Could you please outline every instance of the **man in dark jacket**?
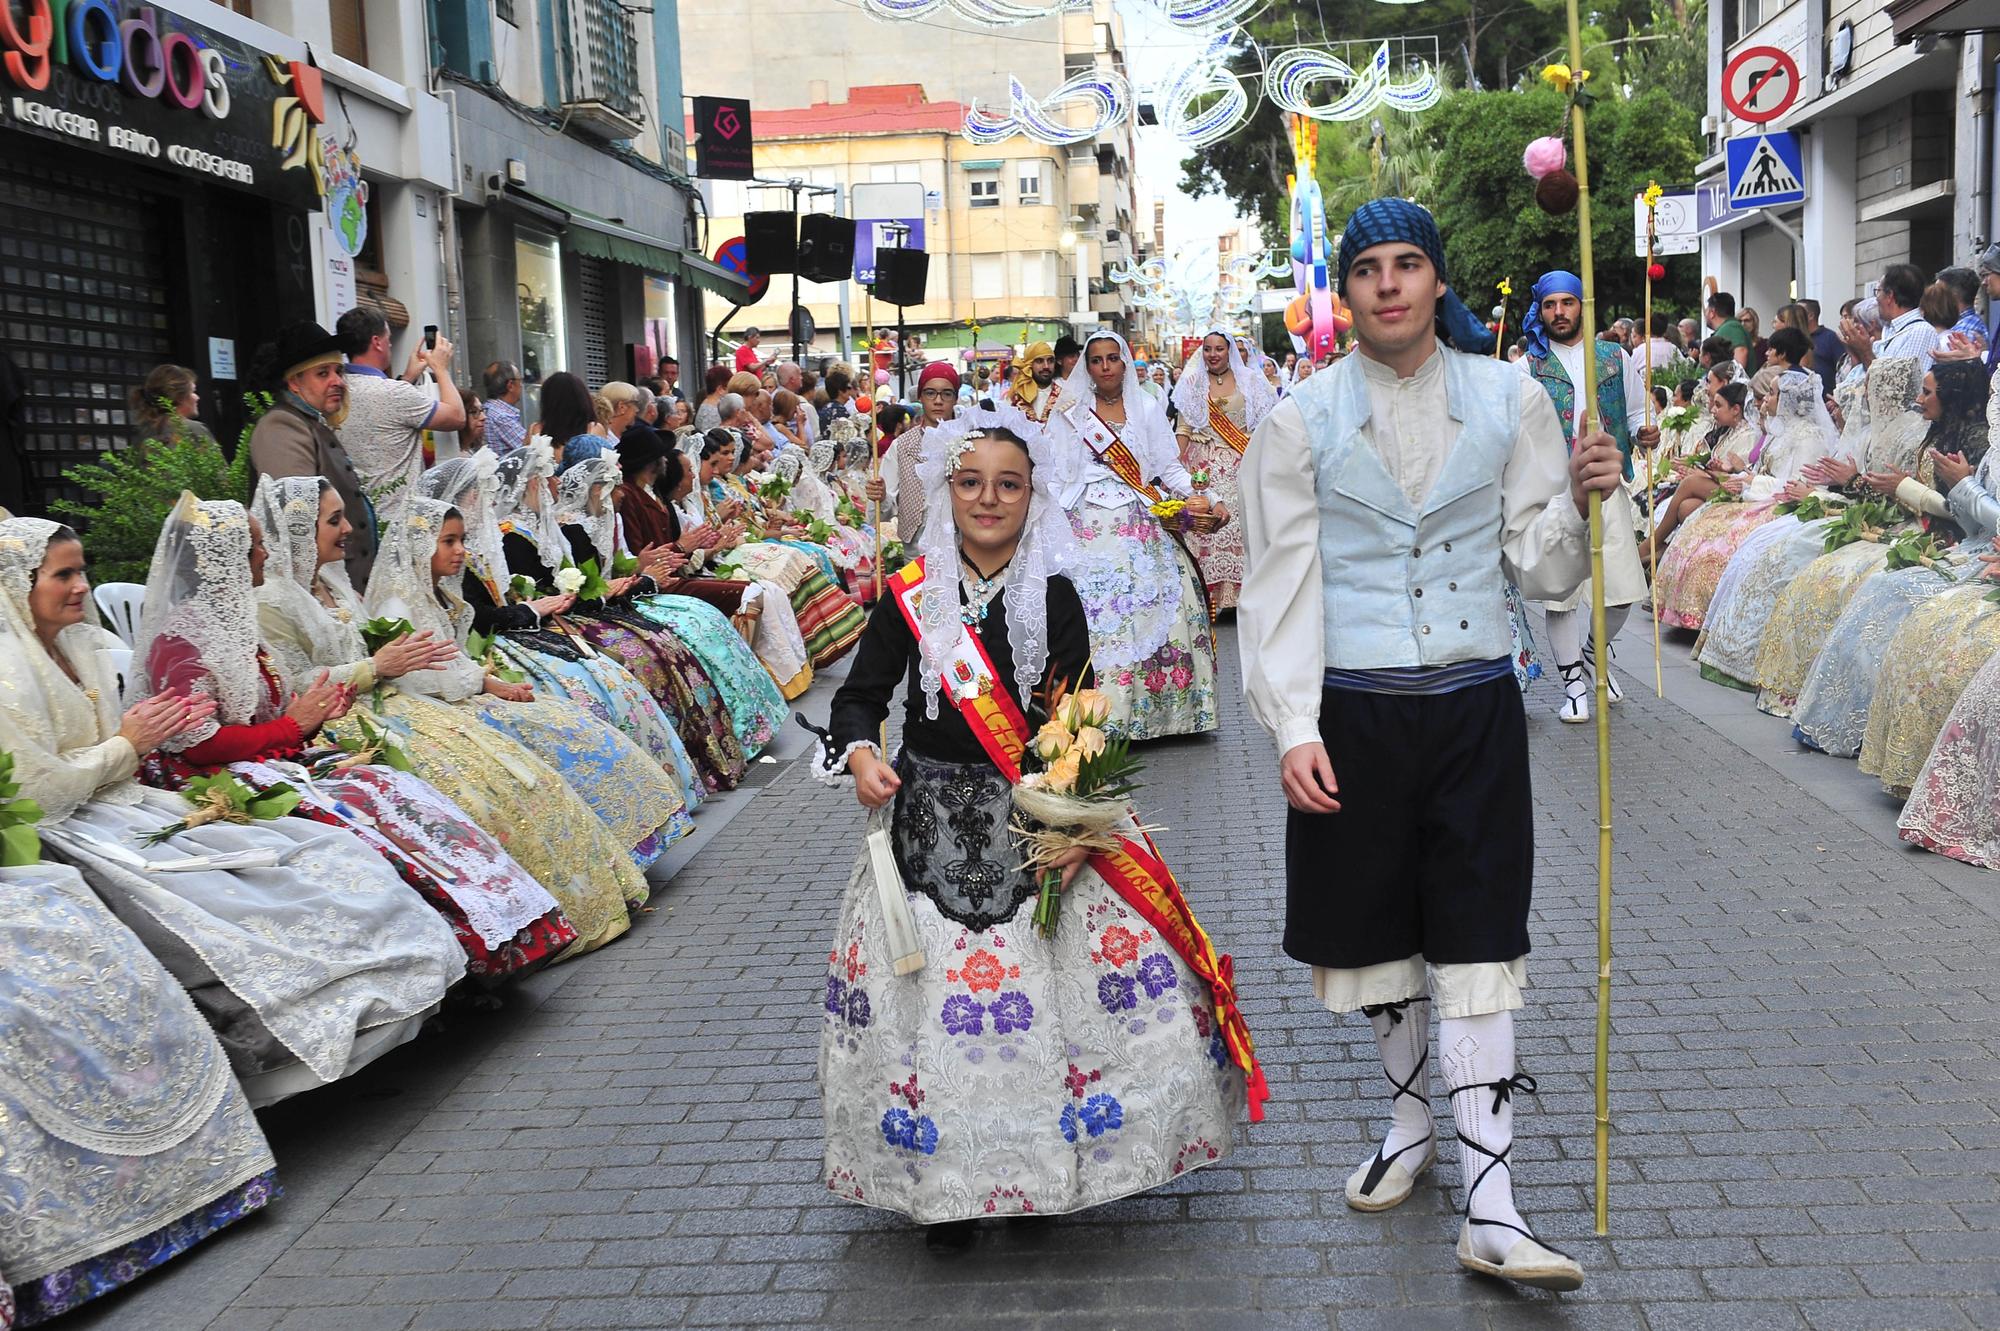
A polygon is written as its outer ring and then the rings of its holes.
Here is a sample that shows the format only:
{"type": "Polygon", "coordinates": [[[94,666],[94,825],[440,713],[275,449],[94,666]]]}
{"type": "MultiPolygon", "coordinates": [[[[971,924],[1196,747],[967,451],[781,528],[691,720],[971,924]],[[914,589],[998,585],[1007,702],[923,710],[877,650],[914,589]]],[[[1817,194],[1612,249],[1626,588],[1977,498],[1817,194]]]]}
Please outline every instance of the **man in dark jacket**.
{"type": "Polygon", "coordinates": [[[378,545],[373,513],[358,476],[336,432],[345,414],[344,358],[337,338],[316,324],[307,322],[289,326],[280,333],[272,363],[283,385],[271,407],[259,421],[250,439],[253,482],[263,476],[316,476],[325,478],[338,491],[354,530],[349,540],[345,567],[357,592],[365,587],[378,545]]]}

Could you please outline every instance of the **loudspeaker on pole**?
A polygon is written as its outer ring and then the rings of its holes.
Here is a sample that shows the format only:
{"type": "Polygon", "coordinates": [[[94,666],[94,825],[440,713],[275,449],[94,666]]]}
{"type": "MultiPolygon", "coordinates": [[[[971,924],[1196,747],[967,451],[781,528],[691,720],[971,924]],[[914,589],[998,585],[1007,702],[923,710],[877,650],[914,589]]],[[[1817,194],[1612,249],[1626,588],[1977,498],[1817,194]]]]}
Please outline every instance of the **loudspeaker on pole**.
{"type": "Polygon", "coordinates": [[[877,278],[872,289],[874,297],[887,303],[902,306],[918,305],[924,303],[929,255],[922,249],[891,248],[878,250],[875,255],[877,278]]]}
{"type": "Polygon", "coordinates": [[[800,217],[798,249],[798,271],[805,279],[830,282],[849,280],[853,276],[856,238],[855,220],[830,214],[812,213],[800,217]]]}
{"type": "Polygon", "coordinates": [[[745,261],[749,273],[761,275],[792,272],[796,270],[798,246],[794,215],[789,211],[755,211],[744,215],[745,261]]]}

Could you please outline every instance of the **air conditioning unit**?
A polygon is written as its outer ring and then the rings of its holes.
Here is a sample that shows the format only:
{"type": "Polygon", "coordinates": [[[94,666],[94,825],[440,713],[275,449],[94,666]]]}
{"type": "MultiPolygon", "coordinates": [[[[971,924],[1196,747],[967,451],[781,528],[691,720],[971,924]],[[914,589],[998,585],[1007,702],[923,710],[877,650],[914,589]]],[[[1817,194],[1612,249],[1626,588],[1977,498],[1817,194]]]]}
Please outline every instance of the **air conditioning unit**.
{"type": "Polygon", "coordinates": [[[592,99],[583,101],[565,102],[561,108],[567,127],[606,141],[617,141],[635,139],[644,128],[640,120],[621,111],[602,100],[592,99]]]}
{"type": "Polygon", "coordinates": [[[672,170],[682,175],[687,175],[686,139],[684,133],[672,128],[663,128],[665,141],[664,150],[665,164],[672,170]]]}

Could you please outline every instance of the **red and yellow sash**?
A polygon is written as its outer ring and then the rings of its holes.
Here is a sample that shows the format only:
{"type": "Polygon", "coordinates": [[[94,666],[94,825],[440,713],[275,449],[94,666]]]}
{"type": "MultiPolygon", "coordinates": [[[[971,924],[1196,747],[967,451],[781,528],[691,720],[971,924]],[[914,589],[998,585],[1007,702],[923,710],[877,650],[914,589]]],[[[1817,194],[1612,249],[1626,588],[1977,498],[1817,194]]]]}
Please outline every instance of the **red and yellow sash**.
{"type": "Polygon", "coordinates": [[[1208,403],[1209,431],[1213,436],[1219,438],[1241,456],[1245,454],[1250,440],[1248,432],[1237,425],[1218,402],[1211,398],[1208,403]]]}
{"type": "Polygon", "coordinates": [[[1160,502],[1161,492],[1147,482],[1142,468],[1136,457],[1111,425],[1103,420],[1093,408],[1090,415],[1095,427],[1086,424],[1080,434],[1097,459],[1150,504],[1160,502]]]}
{"type": "MultiPolygon", "coordinates": [[[[1232,957],[1217,953],[1150,836],[1141,833],[1142,841],[1124,837],[1114,851],[1091,854],[1090,865],[1155,931],[1209,987],[1221,1036],[1228,1053],[1245,1075],[1250,1121],[1262,1122],[1269,1091],[1235,994],[1232,957]]],[[[1020,707],[1002,685],[977,633],[961,632],[959,643],[944,663],[944,689],[998,770],[1013,784],[1021,780],[1020,764],[1032,731],[1020,707]]],[[[889,579],[889,587],[913,634],[922,642],[923,634],[919,605],[923,589],[923,559],[912,560],[889,579]]]]}

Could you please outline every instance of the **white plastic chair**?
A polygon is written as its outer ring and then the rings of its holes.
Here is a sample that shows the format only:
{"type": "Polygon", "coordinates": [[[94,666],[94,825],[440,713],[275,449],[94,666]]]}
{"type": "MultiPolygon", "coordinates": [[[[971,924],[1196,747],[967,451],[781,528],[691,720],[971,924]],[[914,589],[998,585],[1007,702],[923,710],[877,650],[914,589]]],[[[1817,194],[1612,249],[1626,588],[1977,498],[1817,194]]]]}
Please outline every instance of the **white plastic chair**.
{"type": "Polygon", "coordinates": [[[130,647],[102,648],[104,657],[116,675],[120,697],[122,698],[126,692],[134,650],[130,647]]]}
{"type": "Polygon", "coordinates": [[[145,593],[144,584],[111,582],[97,585],[93,589],[97,605],[112,629],[131,647],[136,646],[136,636],[145,593]]]}

